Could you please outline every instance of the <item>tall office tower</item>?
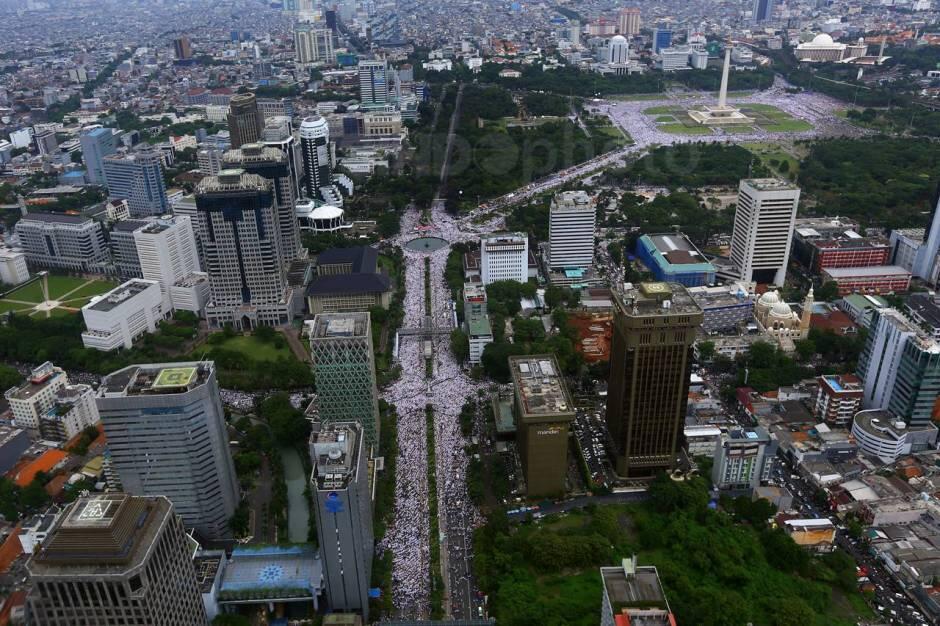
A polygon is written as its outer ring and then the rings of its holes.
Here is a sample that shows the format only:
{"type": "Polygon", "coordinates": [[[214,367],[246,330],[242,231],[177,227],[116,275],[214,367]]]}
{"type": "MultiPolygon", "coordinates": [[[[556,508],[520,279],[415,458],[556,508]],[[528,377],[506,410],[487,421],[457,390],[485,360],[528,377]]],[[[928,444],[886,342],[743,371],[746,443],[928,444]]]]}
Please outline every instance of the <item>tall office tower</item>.
{"type": "Polygon", "coordinates": [[[550,266],[553,270],[570,268],[585,269],[593,265],[596,216],[596,207],[592,197],[584,191],[563,191],[553,197],[550,207],[549,242],[549,254],[550,266]]]}
{"type": "Polygon", "coordinates": [[[606,62],[610,64],[627,64],[629,61],[629,44],[624,36],[616,35],[610,39],[607,50],[608,52],[606,62]]]}
{"type": "Polygon", "coordinates": [[[865,409],[886,409],[911,426],[923,426],[940,419],[940,342],[928,335],[894,308],[874,310],[868,338],[858,364],[858,373],[863,382],[864,394],[862,402],[865,409]]]}
{"type": "Polygon", "coordinates": [[[166,497],[134,497],[120,492],[81,497],[63,513],[40,546],[35,548],[26,566],[32,585],[27,600],[32,623],[54,626],[204,626],[208,621],[192,559],[192,547],[182,523],[166,497]]]}
{"type": "Polygon", "coordinates": [[[288,324],[293,316],[293,292],[287,285],[280,240],[279,217],[271,183],[257,175],[238,170],[222,170],[219,175],[202,179],[196,189],[197,222],[205,270],[210,277],[210,301],[206,307],[206,317],[211,327],[217,328],[229,323],[237,330],[249,330],[259,325],[274,326],[288,324]]]}
{"type": "Polygon", "coordinates": [[[673,32],[671,29],[659,27],[653,30],[653,54],[659,53],[663,49],[671,47],[672,43],[673,32]]]}
{"type": "Polygon", "coordinates": [[[388,82],[387,78],[388,68],[386,60],[361,60],[358,64],[358,69],[360,89],[360,100],[363,105],[385,104],[388,100],[388,82]]]}
{"type": "Polygon", "coordinates": [[[224,153],[222,149],[204,144],[200,144],[197,154],[197,161],[200,172],[205,175],[217,175],[222,168],[222,157],[224,153]]]}
{"type": "Polygon", "coordinates": [[[161,154],[153,148],[148,148],[125,154],[114,154],[103,158],[103,169],[110,200],[127,199],[129,212],[132,217],[139,217],[164,214],[170,211],[163,174],[163,162],[161,154]]]}
{"type": "Polygon", "coordinates": [[[264,123],[263,117],[260,111],[254,94],[249,93],[245,94],[238,94],[232,97],[229,103],[229,111],[227,118],[230,136],[231,148],[240,148],[243,144],[256,142],[260,139],[264,123]]]}
{"type": "Polygon", "coordinates": [[[105,181],[103,169],[103,158],[116,152],[116,144],[113,132],[110,128],[97,127],[80,133],[80,143],[82,156],[86,169],[86,177],[89,183],[97,185],[104,185],[105,181]]]}
{"type": "Polygon", "coordinates": [[[28,213],[15,224],[14,230],[30,265],[40,267],[53,268],[82,273],[103,271],[109,260],[109,251],[102,224],[84,216],[47,213],[28,213]]]}
{"type": "Polygon", "coordinates": [[[616,309],[611,353],[606,422],[616,450],[616,470],[619,475],[629,478],[646,479],[673,467],[686,412],[687,398],[691,366],[691,349],[697,327],[703,322],[703,313],[682,285],[675,283],[644,283],[626,290],[623,295],[615,298],[616,309]]]}
{"type": "Polygon", "coordinates": [[[34,138],[40,155],[49,155],[54,154],[58,147],[56,136],[54,130],[49,129],[41,131],[35,133],[34,138]]]}
{"type": "Polygon", "coordinates": [[[325,587],[330,610],[361,612],[364,624],[368,622],[368,591],[370,583],[373,547],[371,496],[368,472],[368,450],[360,425],[355,422],[338,422],[333,424],[315,425],[309,443],[311,459],[313,463],[312,484],[315,513],[325,587]]]}
{"type": "Polygon", "coordinates": [[[224,155],[223,164],[226,169],[240,168],[250,174],[256,174],[271,182],[278,216],[278,227],[280,231],[280,247],[283,261],[290,262],[299,256],[301,248],[298,222],[295,211],[295,198],[288,159],[284,152],[274,147],[267,147],[258,143],[245,144],[239,149],[231,150],[224,155]]]}
{"type": "Polygon", "coordinates": [[[938,253],[940,253],[940,185],[934,198],[934,208],[930,224],[925,231],[923,243],[918,247],[913,265],[912,274],[934,285],[938,282],[937,270],[938,266],[938,253]]]}
{"type": "Polygon", "coordinates": [[[196,274],[201,272],[198,248],[191,219],[182,215],[171,215],[155,219],[135,230],[133,234],[142,278],[159,282],[164,299],[172,308],[200,312],[208,296],[208,285],[203,274],[201,280],[197,280],[196,274]],[[191,289],[199,292],[195,298],[187,294],[191,289]]]}
{"type": "Polygon", "coordinates": [[[317,382],[319,419],[326,424],[338,422],[358,421],[362,426],[367,444],[377,449],[379,438],[378,398],[371,331],[370,314],[366,312],[351,313],[322,313],[317,315],[312,322],[308,322],[313,373],[317,382]]]}
{"type": "Polygon", "coordinates": [[[239,488],[229,447],[214,363],[209,361],[132,365],[112,373],[102,380],[96,400],[111,455],[111,462],[126,493],[144,496],[164,495],[170,499],[187,527],[195,528],[202,538],[212,541],[231,538],[229,521],[239,503],[239,488]]]}
{"type": "Polygon", "coordinates": [[[291,121],[289,117],[278,116],[267,119],[262,134],[262,141],[265,146],[276,148],[282,151],[287,159],[294,198],[298,200],[301,196],[301,181],[303,177],[303,160],[300,143],[296,141],[291,128],[291,121]]]}
{"type": "Polygon", "coordinates": [[[335,53],[333,39],[333,31],[320,23],[300,22],[295,27],[295,46],[297,62],[301,64],[310,64],[314,63],[325,64],[335,64],[335,53]]]}
{"type": "Polygon", "coordinates": [[[619,34],[629,38],[640,33],[641,15],[641,10],[637,7],[628,7],[621,10],[618,17],[618,28],[619,34]]]}
{"type": "Polygon", "coordinates": [[[524,283],[528,281],[528,236],[524,233],[498,233],[481,237],[481,279],[484,285],[488,285],[494,282],[502,280],[512,280],[524,283]]]}
{"type": "Polygon", "coordinates": [[[785,280],[800,193],[799,187],[783,180],[769,178],[765,179],[746,179],[740,181],[730,253],[733,277],[746,282],[768,283],[782,286],[785,280]]]}
{"type": "Polygon", "coordinates": [[[752,21],[758,23],[768,21],[773,18],[774,4],[775,4],[774,0],[754,0],[752,11],[752,21]]]}
{"type": "Polygon", "coordinates": [[[134,231],[148,224],[146,220],[132,220],[128,219],[116,222],[112,225],[109,237],[109,245],[111,250],[113,264],[118,276],[125,279],[142,277],[139,257],[134,236],[134,231]]]}
{"type": "Polygon", "coordinates": [[[304,170],[304,187],[307,197],[313,199],[322,198],[321,189],[332,185],[332,167],[330,155],[329,136],[329,127],[326,119],[320,116],[312,116],[304,119],[299,129],[304,170]]]}
{"type": "Polygon", "coordinates": [[[184,60],[192,57],[192,53],[191,44],[189,38],[185,36],[173,39],[173,43],[175,58],[179,60],[184,60]]]}
{"type": "Polygon", "coordinates": [[[576,46],[580,45],[581,39],[581,32],[582,26],[580,20],[569,20],[568,25],[568,39],[572,44],[576,46]]]}
{"type": "Polygon", "coordinates": [[[558,495],[565,492],[565,480],[567,472],[568,426],[575,416],[574,406],[556,359],[553,355],[509,356],[509,364],[514,390],[514,406],[517,428],[517,440],[529,497],[558,495]]]}

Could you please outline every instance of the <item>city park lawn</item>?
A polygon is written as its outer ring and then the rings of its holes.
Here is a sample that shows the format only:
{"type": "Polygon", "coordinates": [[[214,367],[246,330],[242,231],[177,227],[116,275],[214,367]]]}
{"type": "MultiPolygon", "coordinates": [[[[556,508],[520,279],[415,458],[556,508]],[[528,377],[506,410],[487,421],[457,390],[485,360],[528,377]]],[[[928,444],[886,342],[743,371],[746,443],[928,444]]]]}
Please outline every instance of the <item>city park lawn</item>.
{"type": "MultiPolygon", "coordinates": [[[[801,132],[811,130],[813,126],[804,120],[796,118],[772,105],[763,104],[735,103],[744,114],[755,119],[754,125],[730,125],[722,128],[726,134],[744,134],[753,132],[758,128],[770,132],[801,132]]],[[[643,109],[643,114],[652,117],[658,129],[671,134],[704,135],[712,134],[712,127],[701,126],[689,116],[685,107],[670,105],[662,105],[643,109]]]]}
{"type": "Polygon", "coordinates": [[[784,149],[781,145],[773,142],[759,143],[745,143],[741,145],[758,157],[764,166],[774,171],[779,175],[783,175],[787,177],[791,175],[795,176],[799,172],[800,159],[784,149]],[[781,165],[786,162],[786,166],[781,165]]]}
{"type": "Polygon", "coordinates": [[[236,335],[220,341],[205,344],[195,351],[198,353],[208,348],[210,352],[214,349],[222,349],[238,353],[251,360],[258,361],[276,361],[281,358],[296,359],[286,343],[278,345],[270,341],[266,341],[252,335],[236,335]]]}
{"type": "MultiPolygon", "coordinates": [[[[61,305],[48,312],[49,316],[65,315],[75,313],[94,296],[107,292],[118,284],[112,281],[50,274],[47,278],[50,301],[58,301],[61,305]]],[[[8,292],[0,301],[0,314],[12,311],[32,315],[46,316],[45,312],[36,310],[36,306],[43,302],[42,281],[37,280],[8,292]]]]}

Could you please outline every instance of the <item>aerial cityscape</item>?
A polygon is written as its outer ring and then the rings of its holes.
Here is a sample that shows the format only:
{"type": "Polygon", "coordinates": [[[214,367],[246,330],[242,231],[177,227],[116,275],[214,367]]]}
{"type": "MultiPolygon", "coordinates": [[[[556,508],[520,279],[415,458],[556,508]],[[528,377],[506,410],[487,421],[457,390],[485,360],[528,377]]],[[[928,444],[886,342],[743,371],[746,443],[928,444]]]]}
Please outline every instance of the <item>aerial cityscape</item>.
{"type": "Polygon", "coordinates": [[[0,45],[0,626],[435,626],[925,626],[940,623],[940,7],[938,0],[554,0],[324,0],[0,0],[5,34],[0,45]]]}

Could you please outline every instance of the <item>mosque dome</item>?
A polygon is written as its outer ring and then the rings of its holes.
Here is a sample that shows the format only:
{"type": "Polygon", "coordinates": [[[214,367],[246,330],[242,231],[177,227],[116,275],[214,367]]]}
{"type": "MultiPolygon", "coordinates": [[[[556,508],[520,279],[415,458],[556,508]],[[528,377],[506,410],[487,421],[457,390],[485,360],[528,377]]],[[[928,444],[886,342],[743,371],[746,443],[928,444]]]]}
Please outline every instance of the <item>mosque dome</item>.
{"type": "Polygon", "coordinates": [[[825,33],[821,33],[813,38],[812,44],[818,46],[829,46],[833,45],[834,41],[830,35],[825,33]]]}

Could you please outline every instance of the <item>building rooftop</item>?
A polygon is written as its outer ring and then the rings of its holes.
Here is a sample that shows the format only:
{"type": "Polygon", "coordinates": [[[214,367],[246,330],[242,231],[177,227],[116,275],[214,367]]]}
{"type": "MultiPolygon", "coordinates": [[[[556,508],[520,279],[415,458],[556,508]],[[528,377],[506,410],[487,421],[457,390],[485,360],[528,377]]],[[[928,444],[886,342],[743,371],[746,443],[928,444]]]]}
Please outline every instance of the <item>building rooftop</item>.
{"type": "Polygon", "coordinates": [[[799,190],[798,186],[785,180],[776,178],[743,179],[741,183],[749,186],[759,191],[782,191],[799,190]]]}
{"type": "Polygon", "coordinates": [[[193,560],[196,571],[197,584],[200,586],[200,590],[202,594],[210,593],[215,583],[216,577],[225,559],[225,552],[221,551],[205,551],[196,555],[193,560]]]}
{"type": "Polygon", "coordinates": [[[902,267],[894,265],[887,265],[885,266],[851,267],[839,268],[824,268],[823,271],[836,280],[841,279],[873,277],[911,277],[911,272],[902,267]]]}
{"type": "Polygon", "coordinates": [[[684,234],[677,233],[661,234],[645,235],[641,238],[649,241],[666,263],[672,265],[692,266],[688,269],[697,269],[714,272],[715,268],[708,262],[704,256],[684,234]]]}
{"type": "Polygon", "coordinates": [[[133,279],[122,284],[101,296],[94,299],[82,308],[101,312],[110,311],[138,295],[154,285],[159,285],[159,282],[141,279],[133,279]]]}
{"type": "Polygon", "coordinates": [[[371,273],[354,273],[350,274],[339,274],[316,277],[307,287],[306,296],[326,296],[340,294],[358,294],[381,293],[388,291],[391,287],[390,279],[383,274],[371,273]]]}
{"type": "Polygon", "coordinates": [[[595,208],[592,196],[585,191],[581,190],[559,192],[553,196],[550,210],[578,211],[593,212],[595,208]]]}
{"type": "Polygon", "coordinates": [[[231,191],[247,191],[251,190],[266,191],[271,190],[271,182],[256,174],[249,174],[240,169],[224,169],[216,176],[207,176],[198,183],[195,194],[221,193],[231,191]]]}
{"type": "Polygon", "coordinates": [[[469,334],[472,337],[487,336],[492,336],[492,328],[488,316],[473,315],[468,320],[469,334]]]}
{"type": "Polygon", "coordinates": [[[315,339],[330,338],[344,338],[365,337],[369,331],[370,317],[368,313],[360,312],[353,313],[323,313],[316,315],[313,321],[310,333],[311,338],[315,339]]]}
{"type": "Polygon", "coordinates": [[[351,265],[351,273],[375,273],[377,269],[378,252],[370,246],[356,246],[347,248],[334,248],[322,251],[317,257],[317,265],[351,265]]]}
{"type": "Polygon", "coordinates": [[[158,532],[172,512],[171,503],[164,497],[136,497],[120,493],[109,493],[80,498],[61,517],[50,535],[29,561],[27,568],[33,576],[117,574],[141,565],[149,553],[158,532]]]}
{"type": "Polygon", "coordinates": [[[47,223],[74,224],[84,224],[92,221],[91,219],[80,215],[45,213],[29,213],[22,217],[20,221],[35,221],[47,223]]]}
{"type": "Polygon", "coordinates": [[[313,597],[319,593],[322,574],[322,566],[316,550],[308,545],[292,546],[236,546],[224,569],[219,591],[219,602],[247,600],[262,602],[268,600],[313,597]]]}
{"type": "Polygon", "coordinates": [[[522,412],[521,419],[536,419],[540,417],[556,416],[570,420],[574,418],[574,406],[565,384],[564,379],[554,355],[509,356],[509,365],[515,390],[522,412]]]}
{"type": "Polygon", "coordinates": [[[497,247],[503,245],[519,245],[528,239],[526,234],[519,232],[511,233],[495,233],[481,236],[481,243],[487,247],[497,247]]]}
{"type": "Polygon", "coordinates": [[[934,329],[940,328],[940,301],[937,297],[927,293],[912,293],[905,300],[905,304],[911,312],[913,316],[926,325],[934,329]]]}
{"type": "Polygon", "coordinates": [[[315,425],[309,441],[310,455],[314,463],[313,474],[320,490],[344,489],[348,483],[355,478],[360,450],[360,430],[357,424],[336,422],[335,423],[315,425]]]}
{"type": "Polygon", "coordinates": [[[914,431],[936,430],[937,426],[930,423],[923,425],[909,425],[902,419],[896,416],[890,411],[886,409],[874,409],[857,412],[854,419],[854,424],[869,435],[877,438],[897,441],[904,437],[907,432],[914,431]]]}
{"type": "Polygon", "coordinates": [[[465,283],[463,289],[464,302],[487,302],[487,295],[485,289],[482,285],[475,283],[465,283]]]}
{"type": "Polygon", "coordinates": [[[120,220],[122,221],[115,222],[112,227],[112,231],[125,232],[132,232],[147,225],[149,222],[142,220],[120,220]]]}
{"type": "Polygon", "coordinates": [[[620,567],[600,567],[601,578],[615,618],[625,610],[630,617],[629,624],[636,625],[669,624],[669,607],[656,568],[652,566],[636,566],[634,559],[624,559],[624,564],[620,567]]]}
{"type": "Polygon", "coordinates": [[[99,389],[99,397],[185,393],[205,383],[214,369],[214,363],[209,361],[159,364],[133,365],[117,371],[104,378],[99,389]]]}
{"type": "Polygon", "coordinates": [[[54,366],[52,363],[48,361],[34,368],[29,378],[21,386],[12,388],[6,391],[5,396],[7,400],[27,401],[42,391],[59,377],[65,375],[63,370],[54,366]]]}
{"type": "Polygon", "coordinates": [[[637,285],[626,283],[622,297],[615,298],[625,314],[637,317],[686,314],[690,315],[701,314],[701,309],[683,286],[675,283],[657,282],[645,282],[637,285]]]}

